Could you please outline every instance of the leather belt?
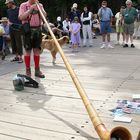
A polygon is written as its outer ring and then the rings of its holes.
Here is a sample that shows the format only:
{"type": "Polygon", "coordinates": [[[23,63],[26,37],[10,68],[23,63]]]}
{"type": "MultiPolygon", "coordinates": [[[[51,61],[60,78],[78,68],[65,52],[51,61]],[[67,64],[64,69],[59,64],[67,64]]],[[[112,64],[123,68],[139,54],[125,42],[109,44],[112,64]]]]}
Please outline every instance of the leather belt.
{"type": "Polygon", "coordinates": [[[31,26],[31,28],[35,29],[40,28],[42,27],[40,26],[31,26]]]}

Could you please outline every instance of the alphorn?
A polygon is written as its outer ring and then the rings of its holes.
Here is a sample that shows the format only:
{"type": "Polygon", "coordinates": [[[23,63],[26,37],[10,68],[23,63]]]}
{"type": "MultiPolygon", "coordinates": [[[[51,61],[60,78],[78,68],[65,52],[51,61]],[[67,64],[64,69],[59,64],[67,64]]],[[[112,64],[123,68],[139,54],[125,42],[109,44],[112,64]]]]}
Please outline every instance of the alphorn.
{"type": "Polygon", "coordinates": [[[99,117],[95,109],[89,100],[85,91],[80,82],[68,60],[64,54],[64,53],[59,44],[48,23],[42,11],[38,2],[36,2],[36,4],[41,16],[49,31],[49,32],[52,37],[59,52],[69,73],[80,95],[83,102],[88,113],[92,123],[95,129],[101,140],[112,140],[110,139],[119,140],[132,140],[132,137],[130,132],[124,127],[119,126],[114,128],[109,132],[99,117]]]}

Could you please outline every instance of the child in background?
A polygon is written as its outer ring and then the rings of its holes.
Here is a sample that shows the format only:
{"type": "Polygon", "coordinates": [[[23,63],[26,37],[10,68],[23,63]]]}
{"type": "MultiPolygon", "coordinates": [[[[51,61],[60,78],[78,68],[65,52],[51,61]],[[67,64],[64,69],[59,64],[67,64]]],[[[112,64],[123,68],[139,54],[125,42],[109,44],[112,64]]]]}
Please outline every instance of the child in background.
{"type": "Polygon", "coordinates": [[[81,23],[80,25],[78,17],[74,17],[74,21],[75,22],[71,23],[70,29],[71,35],[72,49],[73,48],[72,52],[78,52],[78,47],[80,44],[81,36],[80,38],[80,33],[81,23]]]}
{"type": "Polygon", "coordinates": [[[93,39],[96,39],[96,33],[99,33],[100,31],[100,26],[99,21],[97,15],[98,14],[93,14],[92,21],[92,35],[93,39]]]}
{"type": "Polygon", "coordinates": [[[122,21],[123,23],[122,19],[122,13],[125,8],[124,6],[121,6],[120,11],[121,12],[119,12],[115,15],[116,21],[116,25],[117,39],[117,45],[121,44],[120,43],[120,34],[122,34],[123,40],[122,45],[124,45],[125,37],[123,26],[123,25],[122,21]]]}

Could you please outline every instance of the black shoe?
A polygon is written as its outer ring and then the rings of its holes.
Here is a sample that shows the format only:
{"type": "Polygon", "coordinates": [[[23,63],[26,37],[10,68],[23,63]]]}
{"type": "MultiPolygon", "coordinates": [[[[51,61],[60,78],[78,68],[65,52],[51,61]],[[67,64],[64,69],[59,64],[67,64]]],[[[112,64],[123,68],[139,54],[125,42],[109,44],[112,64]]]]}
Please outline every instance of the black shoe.
{"type": "Polygon", "coordinates": [[[123,48],[127,48],[128,46],[128,44],[125,44],[124,46],[123,44],[123,48]]]}
{"type": "Polygon", "coordinates": [[[83,45],[83,47],[88,47],[85,45],[83,45]]]}
{"type": "Polygon", "coordinates": [[[131,48],[135,48],[134,44],[131,44],[131,48]]]}

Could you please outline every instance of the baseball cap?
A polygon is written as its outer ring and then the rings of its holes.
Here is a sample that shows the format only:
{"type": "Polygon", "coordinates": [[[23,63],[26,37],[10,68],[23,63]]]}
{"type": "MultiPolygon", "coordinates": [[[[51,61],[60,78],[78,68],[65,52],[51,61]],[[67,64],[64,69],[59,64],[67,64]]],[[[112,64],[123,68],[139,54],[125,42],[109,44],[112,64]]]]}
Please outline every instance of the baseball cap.
{"type": "Polygon", "coordinates": [[[133,2],[131,0],[127,0],[126,3],[126,4],[131,3],[133,2]]]}
{"type": "Polygon", "coordinates": [[[73,8],[77,8],[78,7],[77,3],[74,3],[72,7],[73,8]]]}
{"type": "Polygon", "coordinates": [[[8,18],[6,17],[2,17],[0,21],[1,22],[8,22],[8,18]]]}

